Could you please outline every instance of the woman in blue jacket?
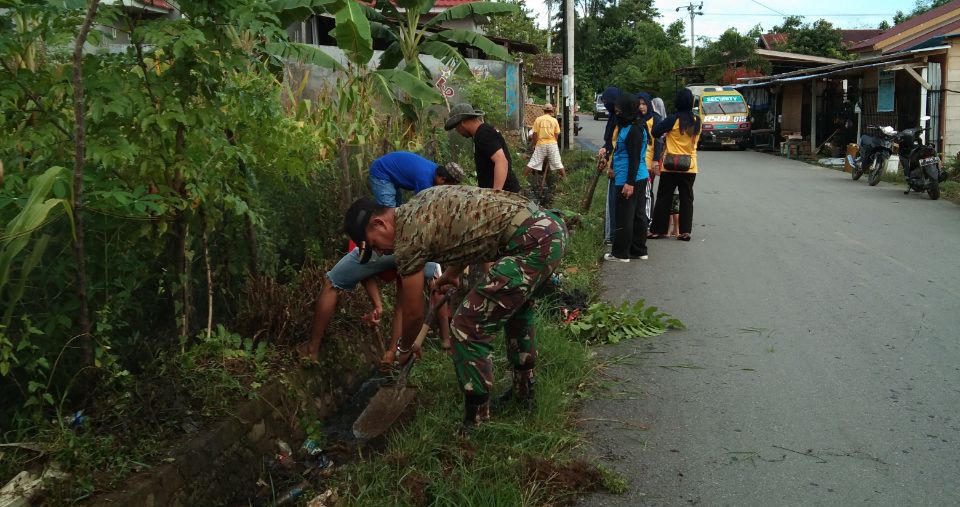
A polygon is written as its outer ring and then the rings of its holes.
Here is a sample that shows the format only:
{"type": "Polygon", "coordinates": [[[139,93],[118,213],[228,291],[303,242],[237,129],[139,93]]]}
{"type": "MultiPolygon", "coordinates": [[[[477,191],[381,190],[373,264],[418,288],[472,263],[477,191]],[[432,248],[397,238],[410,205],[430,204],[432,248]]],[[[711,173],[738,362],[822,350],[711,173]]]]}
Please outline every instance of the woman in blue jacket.
{"type": "Polygon", "coordinates": [[[614,143],[612,161],[612,169],[617,200],[614,238],[612,252],[605,255],[605,259],[611,261],[628,262],[632,259],[648,259],[646,245],[647,219],[644,211],[646,199],[645,192],[646,182],[649,176],[646,161],[647,134],[644,127],[638,123],[638,103],[635,96],[624,94],[616,104],[617,127],[613,136],[614,143]]]}

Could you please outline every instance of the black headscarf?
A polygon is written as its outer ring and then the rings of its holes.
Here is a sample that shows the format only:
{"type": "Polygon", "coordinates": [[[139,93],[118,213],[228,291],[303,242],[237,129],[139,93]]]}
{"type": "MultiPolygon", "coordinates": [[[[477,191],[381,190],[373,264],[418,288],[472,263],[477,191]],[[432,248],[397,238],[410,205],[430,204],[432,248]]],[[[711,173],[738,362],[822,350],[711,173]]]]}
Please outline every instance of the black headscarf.
{"type": "Polygon", "coordinates": [[[635,123],[637,121],[638,113],[638,101],[632,94],[622,94],[618,100],[616,105],[620,112],[617,116],[617,124],[622,128],[635,123]]]}
{"type": "Polygon", "coordinates": [[[675,113],[680,123],[680,130],[691,136],[699,134],[701,126],[700,118],[692,113],[694,99],[692,92],[689,88],[680,88],[677,92],[675,99],[675,113]]]}
{"type": "Polygon", "coordinates": [[[609,86],[601,93],[601,100],[604,104],[609,114],[614,114],[614,107],[616,103],[620,98],[621,92],[619,88],[614,86],[609,86]]]}
{"type": "Polygon", "coordinates": [[[638,102],[642,101],[646,104],[647,108],[646,114],[638,116],[642,123],[646,123],[654,114],[654,111],[652,103],[652,98],[650,94],[646,92],[639,92],[637,95],[638,102]]]}

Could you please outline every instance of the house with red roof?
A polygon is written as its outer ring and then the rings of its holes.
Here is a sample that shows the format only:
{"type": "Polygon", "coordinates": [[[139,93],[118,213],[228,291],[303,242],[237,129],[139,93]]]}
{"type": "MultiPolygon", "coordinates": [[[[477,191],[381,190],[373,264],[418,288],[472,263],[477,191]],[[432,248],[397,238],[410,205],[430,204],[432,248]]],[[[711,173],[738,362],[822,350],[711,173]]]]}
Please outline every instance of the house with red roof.
{"type": "MultiPolygon", "coordinates": [[[[871,126],[890,126],[898,130],[919,126],[925,127],[926,140],[935,144],[942,153],[953,156],[960,150],[960,96],[947,91],[960,89],[960,0],[954,1],[907,20],[884,31],[873,30],[847,31],[845,43],[852,60],[755,78],[743,78],[738,88],[746,94],[761,91],[769,96],[778,138],[799,140],[803,151],[815,156],[818,148],[826,144],[838,147],[854,142],[871,126]]],[[[758,44],[775,46],[785,40],[774,34],[766,34],[758,44]]]]}
{"type": "MultiPolygon", "coordinates": [[[[173,18],[179,15],[172,4],[164,0],[101,0],[101,5],[119,5],[123,13],[132,18],[173,18]]],[[[106,50],[110,52],[124,52],[130,44],[129,32],[124,28],[129,25],[123,21],[110,26],[96,25],[95,28],[103,34],[99,48],[89,47],[88,50],[106,50]]]]}

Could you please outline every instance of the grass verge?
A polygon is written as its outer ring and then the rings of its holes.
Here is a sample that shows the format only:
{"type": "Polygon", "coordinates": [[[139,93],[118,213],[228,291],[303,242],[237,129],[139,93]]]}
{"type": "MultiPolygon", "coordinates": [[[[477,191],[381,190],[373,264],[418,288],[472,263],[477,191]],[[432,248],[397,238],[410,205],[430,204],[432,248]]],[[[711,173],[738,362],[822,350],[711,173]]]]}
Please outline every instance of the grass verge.
{"type": "MultiPolygon", "coordinates": [[[[462,416],[462,401],[449,359],[438,351],[429,349],[411,375],[411,382],[421,387],[416,416],[392,432],[382,453],[340,469],[333,481],[342,496],[341,506],[495,506],[562,505],[571,503],[577,493],[595,489],[622,490],[623,480],[614,474],[576,459],[580,437],[574,425],[578,399],[583,396],[594,366],[589,359],[589,346],[574,339],[546,303],[538,309],[537,409],[533,413],[509,412],[499,415],[466,439],[455,434],[462,416]]],[[[602,194],[583,217],[582,224],[571,236],[570,246],[560,269],[565,290],[580,289],[595,299],[599,288],[599,259],[602,254],[602,194]]],[[[574,151],[563,157],[571,175],[556,188],[554,207],[577,210],[593,172],[590,154],[574,151]]],[[[498,340],[495,364],[498,392],[506,389],[510,377],[502,339],[498,340]]]]}

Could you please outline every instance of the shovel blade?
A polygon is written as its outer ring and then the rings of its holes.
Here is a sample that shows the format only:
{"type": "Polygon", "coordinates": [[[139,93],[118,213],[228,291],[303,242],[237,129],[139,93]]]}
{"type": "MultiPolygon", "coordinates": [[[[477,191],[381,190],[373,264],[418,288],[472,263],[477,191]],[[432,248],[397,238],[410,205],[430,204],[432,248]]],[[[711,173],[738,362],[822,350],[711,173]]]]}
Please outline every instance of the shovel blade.
{"type": "Polygon", "coordinates": [[[361,440],[369,440],[378,436],[387,431],[415,397],[417,390],[406,386],[391,386],[380,389],[354,423],[352,429],[354,436],[361,440]]]}

